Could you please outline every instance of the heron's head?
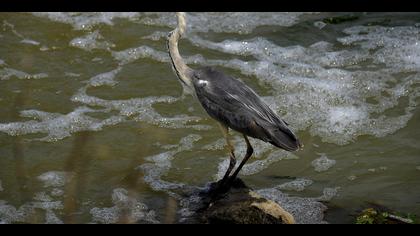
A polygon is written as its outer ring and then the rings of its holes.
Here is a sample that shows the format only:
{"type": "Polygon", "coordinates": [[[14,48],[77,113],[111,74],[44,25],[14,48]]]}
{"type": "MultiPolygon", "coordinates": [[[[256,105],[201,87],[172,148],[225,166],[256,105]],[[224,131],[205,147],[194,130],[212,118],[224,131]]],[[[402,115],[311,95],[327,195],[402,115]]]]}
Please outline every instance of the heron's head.
{"type": "Polygon", "coordinates": [[[178,12],[176,13],[178,22],[178,28],[180,36],[181,37],[183,37],[185,33],[186,29],[186,16],[185,12],[178,12]]]}

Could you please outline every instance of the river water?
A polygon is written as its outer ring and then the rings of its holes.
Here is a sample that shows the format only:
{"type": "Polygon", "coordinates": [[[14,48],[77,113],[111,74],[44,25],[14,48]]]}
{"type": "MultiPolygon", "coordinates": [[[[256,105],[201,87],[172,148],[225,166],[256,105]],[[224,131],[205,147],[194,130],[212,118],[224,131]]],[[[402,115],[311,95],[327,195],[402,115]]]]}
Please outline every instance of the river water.
{"type": "MultiPolygon", "coordinates": [[[[193,97],[183,91],[170,66],[166,48],[166,34],[176,26],[175,13],[0,13],[0,223],[182,223],[191,214],[196,198],[194,193],[221,177],[229,164],[222,133],[193,97]]],[[[263,195],[281,203],[294,214],[298,223],[352,223],[357,212],[370,204],[378,204],[396,211],[420,215],[420,107],[420,13],[188,13],[188,36],[180,42],[180,52],[192,68],[210,65],[242,80],[254,89],[296,132],[305,146],[299,152],[289,153],[252,138],[255,153],[239,176],[251,187],[263,195]],[[346,16],[349,21],[324,23],[323,18],[346,16]]],[[[232,133],[238,159],[245,155],[245,146],[239,134],[232,133]]]]}

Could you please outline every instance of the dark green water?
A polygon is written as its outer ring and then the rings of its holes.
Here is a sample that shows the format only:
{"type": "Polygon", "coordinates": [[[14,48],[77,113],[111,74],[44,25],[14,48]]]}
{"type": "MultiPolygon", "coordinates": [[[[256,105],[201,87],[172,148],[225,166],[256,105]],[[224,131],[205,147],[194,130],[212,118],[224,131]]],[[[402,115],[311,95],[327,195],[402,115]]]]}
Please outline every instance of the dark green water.
{"type": "MultiPolygon", "coordinates": [[[[166,51],[165,36],[176,24],[174,13],[0,13],[0,223],[118,223],[178,223],[186,213],[180,192],[193,186],[202,187],[220,177],[227,166],[227,155],[220,130],[191,95],[186,95],[171,69],[166,51]]],[[[291,125],[305,145],[304,149],[290,155],[258,140],[252,140],[256,154],[244,168],[241,178],[255,190],[276,188],[292,196],[307,198],[323,196],[328,198],[324,220],[331,223],[353,223],[353,214],[371,202],[398,211],[420,215],[420,108],[420,13],[188,13],[188,37],[180,42],[180,51],[192,68],[211,64],[249,84],[291,125]],[[336,24],[322,23],[322,19],[334,16],[357,16],[357,19],[336,24]]],[[[245,146],[238,134],[233,133],[238,157],[244,156],[245,146]]]]}

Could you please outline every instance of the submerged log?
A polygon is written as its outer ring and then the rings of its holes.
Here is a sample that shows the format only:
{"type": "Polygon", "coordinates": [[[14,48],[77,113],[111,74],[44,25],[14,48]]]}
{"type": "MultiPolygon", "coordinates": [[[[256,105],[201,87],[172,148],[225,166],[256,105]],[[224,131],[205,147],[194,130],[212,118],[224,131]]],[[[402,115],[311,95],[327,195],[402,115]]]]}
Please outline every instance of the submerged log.
{"type": "Polygon", "coordinates": [[[257,194],[244,184],[242,180],[236,179],[232,184],[232,186],[228,189],[220,187],[220,182],[218,182],[211,184],[210,189],[200,194],[203,206],[195,213],[194,219],[196,219],[197,223],[218,224],[294,224],[295,222],[294,217],[286,211],[278,204],[257,194]]]}

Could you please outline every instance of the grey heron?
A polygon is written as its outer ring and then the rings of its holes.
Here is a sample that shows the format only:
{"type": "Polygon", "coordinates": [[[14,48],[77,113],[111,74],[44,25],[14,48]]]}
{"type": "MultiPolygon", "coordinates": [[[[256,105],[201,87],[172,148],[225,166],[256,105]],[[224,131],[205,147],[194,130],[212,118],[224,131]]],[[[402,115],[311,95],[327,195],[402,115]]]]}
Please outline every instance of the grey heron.
{"type": "Polygon", "coordinates": [[[253,90],[241,81],[225,74],[211,67],[206,67],[198,69],[193,69],[186,65],[178,50],[178,41],[185,35],[186,27],[186,14],[181,12],[176,12],[178,25],[174,30],[170,32],[167,38],[167,45],[173,70],[180,81],[184,86],[190,89],[206,111],[208,115],[217,121],[221,129],[230,153],[230,163],[221,183],[225,183],[233,181],[241,169],[253,153],[253,149],[247,136],[262,140],[282,149],[289,151],[295,151],[302,147],[301,143],[285,121],[280,118],[253,90]],[[229,128],[242,134],[247,146],[247,151],[242,161],[235,171],[230,175],[236,164],[236,159],[233,146],[229,138],[229,128]]]}

